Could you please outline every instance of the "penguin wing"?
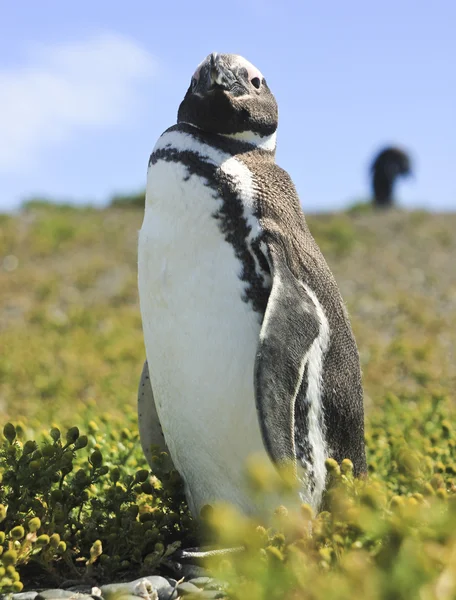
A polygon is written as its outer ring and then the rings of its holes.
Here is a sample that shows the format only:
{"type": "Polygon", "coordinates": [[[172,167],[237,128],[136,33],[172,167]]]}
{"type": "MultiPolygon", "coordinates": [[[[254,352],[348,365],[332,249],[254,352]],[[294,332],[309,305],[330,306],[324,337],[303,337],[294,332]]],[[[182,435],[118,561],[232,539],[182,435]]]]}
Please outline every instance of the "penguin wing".
{"type": "Polygon", "coordinates": [[[154,399],[147,361],[145,361],[142,372],[138,389],[138,421],[141,445],[145,456],[150,466],[152,466],[152,446],[158,446],[161,452],[165,452],[170,456],[158,415],[154,399]]]}
{"type": "Polygon", "coordinates": [[[315,304],[303,283],[293,275],[288,266],[280,245],[273,242],[266,242],[272,279],[272,286],[261,329],[255,365],[255,397],[261,432],[267,452],[275,463],[296,465],[296,453],[294,428],[295,418],[295,403],[302,384],[309,351],[320,331],[320,321],[315,304]]]}

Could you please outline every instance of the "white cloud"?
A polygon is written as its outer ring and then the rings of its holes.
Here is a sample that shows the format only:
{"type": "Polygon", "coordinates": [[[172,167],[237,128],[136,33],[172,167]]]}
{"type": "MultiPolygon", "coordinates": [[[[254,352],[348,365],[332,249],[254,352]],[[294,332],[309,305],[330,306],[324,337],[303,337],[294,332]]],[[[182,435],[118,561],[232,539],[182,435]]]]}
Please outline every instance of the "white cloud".
{"type": "Polygon", "coordinates": [[[0,172],[11,172],[23,168],[25,164],[37,158],[41,150],[65,141],[82,128],[106,128],[118,125],[128,120],[138,100],[139,84],[149,78],[155,71],[156,65],[152,56],[130,39],[114,34],[103,34],[78,43],[34,46],[31,50],[27,63],[15,69],[0,69],[0,172]]]}

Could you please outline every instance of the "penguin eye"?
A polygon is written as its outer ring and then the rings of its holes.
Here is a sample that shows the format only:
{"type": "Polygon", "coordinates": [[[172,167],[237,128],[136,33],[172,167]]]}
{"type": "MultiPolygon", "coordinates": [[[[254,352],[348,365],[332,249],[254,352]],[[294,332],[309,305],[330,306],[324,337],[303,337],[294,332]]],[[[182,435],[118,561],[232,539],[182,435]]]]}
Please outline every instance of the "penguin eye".
{"type": "Polygon", "coordinates": [[[190,86],[192,91],[194,90],[197,84],[197,82],[196,78],[193,77],[191,80],[191,84],[190,86]]]}
{"type": "Polygon", "coordinates": [[[259,89],[261,84],[261,82],[259,78],[258,77],[254,77],[251,81],[252,85],[257,89],[259,89]]]}

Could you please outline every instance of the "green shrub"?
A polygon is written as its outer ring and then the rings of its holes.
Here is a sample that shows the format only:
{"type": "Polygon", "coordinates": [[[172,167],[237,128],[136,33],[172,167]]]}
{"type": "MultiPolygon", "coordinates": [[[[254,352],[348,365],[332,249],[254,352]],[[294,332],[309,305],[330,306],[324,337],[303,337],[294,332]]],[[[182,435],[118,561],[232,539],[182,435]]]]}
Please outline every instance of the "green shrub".
{"type": "MultiPolygon", "coordinates": [[[[220,506],[210,513],[210,525],[221,544],[246,547],[246,552],[208,561],[208,565],[217,575],[230,583],[233,598],[241,600],[310,599],[314,600],[364,598],[376,600],[422,598],[436,600],[456,597],[456,487],[454,477],[456,470],[456,433],[451,422],[454,411],[450,401],[442,396],[396,397],[391,394],[386,396],[382,409],[371,414],[366,436],[370,476],[367,480],[353,478],[351,461],[345,460],[339,465],[333,460],[327,460],[328,482],[324,510],[317,515],[305,504],[297,514],[283,507],[277,508],[272,529],[266,529],[260,521],[246,519],[231,508],[220,506]]],[[[271,489],[262,474],[254,478],[256,489],[260,480],[264,482],[264,494],[271,489]]]]}
{"type": "MultiPolygon", "coordinates": [[[[210,561],[208,567],[229,583],[233,597],[254,599],[309,598],[351,598],[354,589],[365,597],[382,599],[419,597],[440,598],[436,591],[454,576],[456,548],[456,431],[452,424],[453,409],[448,397],[426,393],[400,397],[387,393],[381,406],[371,412],[366,434],[369,475],[368,479],[353,479],[351,461],[327,461],[328,487],[322,512],[316,515],[305,504],[297,514],[283,506],[277,509],[269,530],[267,523],[241,516],[231,507],[216,506],[203,514],[204,535],[222,546],[245,546],[245,552],[210,561]]],[[[178,474],[164,468],[166,454],[156,454],[153,474],[144,468],[137,432],[108,426],[108,418],[87,423],[87,435],[81,435],[77,427],[70,428],[63,436],[55,426],[38,442],[23,439],[23,429],[7,422],[3,431],[5,440],[0,451],[1,492],[0,497],[1,590],[5,591],[21,590],[22,583],[38,585],[43,578],[52,576],[57,585],[62,579],[95,578],[99,583],[156,571],[180,545],[186,547],[197,543],[198,531],[187,511],[178,474]]],[[[252,493],[275,493],[277,477],[270,479],[271,470],[253,462],[249,468],[252,493]]]]}
{"type": "Polygon", "coordinates": [[[110,202],[110,206],[117,208],[127,208],[144,209],[145,203],[145,191],[141,191],[135,194],[116,195],[112,197],[110,202]]]}
{"type": "Polygon", "coordinates": [[[346,210],[347,213],[351,215],[364,215],[369,214],[374,212],[374,207],[371,200],[359,200],[350,205],[346,210]]]}
{"type": "Polygon", "coordinates": [[[6,423],[3,432],[5,440],[0,450],[0,470],[2,481],[0,492],[0,575],[1,592],[20,591],[23,583],[39,585],[41,580],[81,579],[89,574],[101,582],[116,578],[139,576],[143,570],[155,569],[183,543],[194,544],[193,526],[184,503],[180,479],[175,471],[166,471],[163,466],[166,455],[156,454],[154,474],[142,468],[132,468],[130,459],[138,444],[137,435],[124,431],[101,436],[95,423],[90,424],[88,435],[81,435],[77,427],[70,428],[64,436],[56,426],[38,443],[32,440],[20,441],[14,424],[6,423]]]}
{"type": "Polygon", "coordinates": [[[312,216],[308,218],[310,230],[320,246],[323,253],[328,253],[337,257],[348,254],[353,248],[356,243],[359,243],[359,232],[356,231],[349,216],[341,214],[339,215],[319,215],[318,217],[312,216]]]}

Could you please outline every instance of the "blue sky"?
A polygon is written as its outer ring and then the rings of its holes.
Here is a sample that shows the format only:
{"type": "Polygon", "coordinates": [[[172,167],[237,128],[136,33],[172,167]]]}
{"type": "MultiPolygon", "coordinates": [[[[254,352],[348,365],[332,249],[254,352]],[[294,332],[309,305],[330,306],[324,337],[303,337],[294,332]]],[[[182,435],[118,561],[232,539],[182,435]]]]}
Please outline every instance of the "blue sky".
{"type": "Polygon", "coordinates": [[[396,194],[402,206],[446,210],[456,209],[456,34],[456,3],[452,0],[384,0],[375,3],[357,0],[319,2],[254,0],[208,1],[156,1],[79,0],[75,3],[50,0],[23,3],[0,0],[0,211],[15,207],[25,198],[35,195],[67,200],[103,203],[114,193],[130,192],[144,188],[148,157],[160,133],[175,122],[177,109],[197,64],[211,51],[240,53],[260,68],[277,98],[280,112],[277,162],[290,173],[298,189],[304,208],[312,212],[343,208],[353,200],[369,196],[367,168],[374,153],[385,144],[394,143],[411,150],[416,175],[397,186],[396,194]]]}

